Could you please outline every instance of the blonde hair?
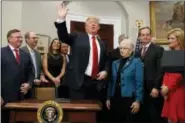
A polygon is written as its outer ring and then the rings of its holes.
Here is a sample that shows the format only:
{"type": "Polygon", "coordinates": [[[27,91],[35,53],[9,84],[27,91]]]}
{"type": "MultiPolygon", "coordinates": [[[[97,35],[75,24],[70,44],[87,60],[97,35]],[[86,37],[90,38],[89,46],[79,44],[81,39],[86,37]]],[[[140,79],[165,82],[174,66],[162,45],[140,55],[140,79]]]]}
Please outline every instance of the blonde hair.
{"type": "Polygon", "coordinates": [[[179,43],[181,49],[184,50],[185,48],[184,44],[185,46],[184,36],[184,31],[183,30],[179,28],[177,28],[170,30],[168,33],[167,37],[168,39],[170,35],[174,35],[179,43]]]}
{"type": "Polygon", "coordinates": [[[100,22],[100,19],[94,16],[89,16],[86,20],[86,22],[91,19],[95,19],[99,25],[100,22]]]}

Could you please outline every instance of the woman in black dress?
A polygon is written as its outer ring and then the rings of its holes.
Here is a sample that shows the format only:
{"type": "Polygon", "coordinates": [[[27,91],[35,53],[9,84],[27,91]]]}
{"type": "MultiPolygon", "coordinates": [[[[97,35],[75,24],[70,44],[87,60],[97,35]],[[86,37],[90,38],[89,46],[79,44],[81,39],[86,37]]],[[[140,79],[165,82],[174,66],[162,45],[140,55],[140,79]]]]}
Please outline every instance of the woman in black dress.
{"type": "Polygon", "coordinates": [[[68,98],[68,92],[67,87],[63,86],[62,84],[62,80],[65,72],[66,66],[66,62],[65,58],[60,52],[61,47],[61,43],[58,39],[54,39],[51,43],[49,50],[49,52],[43,56],[43,69],[47,80],[49,80],[49,83],[42,84],[44,85],[42,86],[49,87],[56,87],[56,93],[58,99],[58,97],[63,98],[68,98]]]}

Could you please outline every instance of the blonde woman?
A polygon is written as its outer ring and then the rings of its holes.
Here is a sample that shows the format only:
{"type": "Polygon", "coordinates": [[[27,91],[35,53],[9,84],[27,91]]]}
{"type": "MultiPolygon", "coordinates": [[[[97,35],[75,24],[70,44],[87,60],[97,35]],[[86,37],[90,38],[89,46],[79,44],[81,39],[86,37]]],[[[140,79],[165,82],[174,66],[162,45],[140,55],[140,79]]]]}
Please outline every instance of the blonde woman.
{"type": "MultiPolygon", "coordinates": [[[[184,102],[184,98],[185,94],[183,83],[183,75],[180,73],[167,73],[167,71],[164,75],[163,79],[163,83],[161,89],[161,93],[165,100],[162,113],[162,117],[166,117],[172,123],[184,123],[185,119],[184,102]]],[[[185,49],[184,44],[185,46],[184,39],[184,31],[179,28],[177,28],[170,31],[169,32],[167,37],[170,44],[169,43],[169,48],[172,50],[183,50],[185,49]]]]}

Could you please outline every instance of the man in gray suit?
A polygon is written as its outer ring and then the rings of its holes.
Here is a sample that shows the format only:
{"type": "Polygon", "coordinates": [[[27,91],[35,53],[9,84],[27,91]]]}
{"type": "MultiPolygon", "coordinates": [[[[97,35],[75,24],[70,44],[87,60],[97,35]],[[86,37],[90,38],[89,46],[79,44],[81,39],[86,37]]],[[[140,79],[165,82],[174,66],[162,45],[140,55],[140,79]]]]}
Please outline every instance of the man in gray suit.
{"type": "Polygon", "coordinates": [[[27,32],[25,35],[25,37],[26,45],[21,48],[22,49],[29,54],[32,60],[33,68],[35,77],[34,81],[35,85],[40,85],[41,82],[48,82],[45,78],[44,73],[42,71],[42,65],[41,56],[39,52],[35,50],[35,46],[36,47],[38,42],[38,38],[36,34],[37,33],[31,32],[27,32]]]}

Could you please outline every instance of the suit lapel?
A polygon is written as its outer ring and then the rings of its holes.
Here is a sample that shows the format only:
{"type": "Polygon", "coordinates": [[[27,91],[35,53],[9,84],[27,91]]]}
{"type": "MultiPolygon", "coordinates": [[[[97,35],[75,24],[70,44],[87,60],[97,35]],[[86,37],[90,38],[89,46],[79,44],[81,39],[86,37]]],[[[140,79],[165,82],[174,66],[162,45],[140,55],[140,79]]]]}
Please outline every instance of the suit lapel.
{"type": "Polygon", "coordinates": [[[7,49],[10,55],[9,54],[10,58],[11,59],[12,59],[14,63],[15,61],[15,65],[16,63],[18,66],[18,64],[14,55],[13,52],[9,46],[7,46],[7,49]]]}
{"type": "Polygon", "coordinates": [[[126,62],[122,69],[123,70],[124,70],[130,65],[132,60],[134,57],[132,55],[126,62]]]}
{"type": "Polygon", "coordinates": [[[147,59],[147,57],[150,53],[151,51],[152,53],[153,43],[151,43],[148,48],[144,57],[144,61],[146,57],[147,59]]]}
{"type": "Polygon", "coordinates": [[[116,72],[118,72],[118,70],[120,63],[121,60],[119,60],[116,65],[116,72]]]}
{"type": "MultiPolygon", "coordinates": [[[[99,44],[100,48],[100,59],[99,63],[101,63],[102,58],[104,53],[103,54],[104,50],[104,45],[102,41],[98,38],[96,38],[99,44]]],[[[84,37],[85,42],[84,40],[84,45],[88,46],[88,57],[90,54],[90,43],[89,36],[86,32],[85,34],[85,39],[84,37]]]]}
{"type": "Polygon", "coordinates": [[[32,63],[33,65],[33,61],[31,55],[27,46],[24,47],[25,50],[24,51],[28,53],[30,57],[32,63]]]}
{"type": "MultiPolygon", "coordinates": [[[[103,50],[104,52],[103,46],[103,42],[98,38],[96,39],[98,40],[100,47],[100,60],[102,59],[103,55],[103,50]]],[[[100,61],[100,62],[101,62],[102,61],[100,61]]]]}
{"type": "Polygon", "coordinates": [[[24,61],[23,55],[23,51],[21,49],[19,50],[20,56],[20,65],[23,65],[24,61]]]}
{"type": "Polygon", "coordinates": [[[84,40],[83,42],[86,47],[87,45],[88,50],[87,51],[88,57],[90,54],[90,42],[89,37],[87,33],[85,33],[84,40]]]}

